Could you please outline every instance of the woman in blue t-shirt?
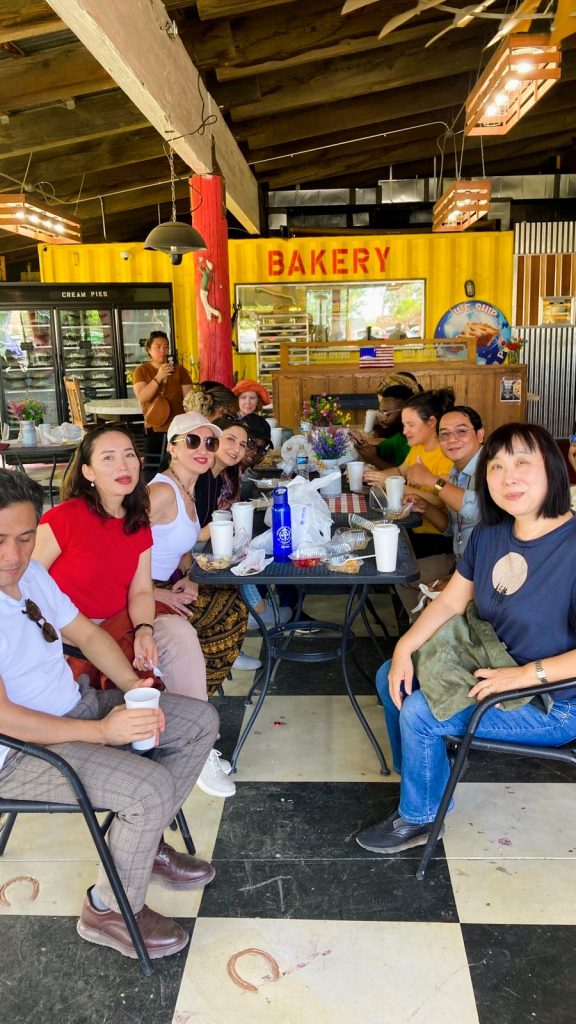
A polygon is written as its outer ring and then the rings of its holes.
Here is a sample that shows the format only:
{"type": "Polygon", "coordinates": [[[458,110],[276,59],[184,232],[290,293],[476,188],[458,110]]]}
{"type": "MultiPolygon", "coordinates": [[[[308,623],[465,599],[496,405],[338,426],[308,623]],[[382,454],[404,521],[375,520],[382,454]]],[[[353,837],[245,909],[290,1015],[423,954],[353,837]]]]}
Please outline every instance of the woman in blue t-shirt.
{"type": "Polygon", "coordinates": [[[356,840],[367,850],[387,854],[425,844],[450,772],[443,736],[464,734],[475,707],[474,703],[442,722],[434,716],[413,675],[412,654],[454,615],[463,614],[469,602],[474,599],[481,619],[489,622],[517,665],[510,668],[475,670],[478,680],[469,693],[479,701],[492,694],[575,677],[574,690],[563,691],[547,713],[539,700],[511,711],[492,706],[483,716],[476,733],[479,737],[545,746],[559,746],[576,738],[576,577],[571,569],[576,562],[576,519],[570,509],[569,484],[565,460],[550,434],[540,426],[512,423],[496,429],[486,442],[477,467],[477,483],[481,516],[449,585],[396,644],[393,659],[381,667],[375,682],[383,700],[396,770],[401,773],[400,805],[387,819],[360,832],[356,840]]]}

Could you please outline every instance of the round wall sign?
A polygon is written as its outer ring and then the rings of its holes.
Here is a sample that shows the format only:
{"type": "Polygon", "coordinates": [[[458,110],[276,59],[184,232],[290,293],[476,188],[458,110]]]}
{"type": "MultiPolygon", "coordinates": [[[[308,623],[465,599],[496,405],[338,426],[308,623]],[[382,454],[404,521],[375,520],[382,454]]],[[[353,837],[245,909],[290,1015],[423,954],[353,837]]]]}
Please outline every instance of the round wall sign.
{"type": "Polygon", "coordinates": [[[510,325],[502,312],[490,303],[479,300],[461,302],[450,308],[440,319],[434,333],[434,337],[449,339],[473,336],[476,340],[477,362],[481,364],[502,364],[506,357],[506,346],[511,338],[510,325]]]}

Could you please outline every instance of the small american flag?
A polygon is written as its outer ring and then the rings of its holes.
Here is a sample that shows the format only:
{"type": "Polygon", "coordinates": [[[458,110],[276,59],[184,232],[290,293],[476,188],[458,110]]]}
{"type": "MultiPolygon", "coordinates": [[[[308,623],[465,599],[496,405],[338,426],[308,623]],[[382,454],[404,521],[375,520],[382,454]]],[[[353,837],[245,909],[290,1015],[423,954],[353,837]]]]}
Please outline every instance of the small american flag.
{"type": "Polygon", "coordinates": [[[360,350],[360,365],[368,365],[382,367],[393,367],[394,358],[394,350],[393,346],[382,346],[378,347],[362,347],[360,350]]]}

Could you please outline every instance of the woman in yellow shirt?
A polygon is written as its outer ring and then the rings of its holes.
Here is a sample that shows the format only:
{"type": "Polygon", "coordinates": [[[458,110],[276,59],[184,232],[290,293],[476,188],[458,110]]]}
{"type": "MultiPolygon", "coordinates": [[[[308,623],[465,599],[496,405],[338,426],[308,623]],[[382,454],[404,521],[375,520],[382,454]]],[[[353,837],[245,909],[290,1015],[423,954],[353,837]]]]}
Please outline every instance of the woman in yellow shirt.
{"type": "MultiPolygon", "coordinates": [[[[434,391],[427,391],[416,395],[408,401],[401,411],[403,430],[411,449],[400,467],[381,471],[365,470],[364,481],[370,485],[385,485],[386,476],[401,474],[407,480],[409,468],[420,462],[437,478],[447,476],[454,464],[444,455],[440,447],[437,435],[437,426],[442,416],[454,406],[455,398],[453,389],[447,388],[434,391]]],[[[425,557],[451,550],[451,539],[443,536],[430,522],[425,522],[410,532],[415,553],[418,558],[425,557]]]]}

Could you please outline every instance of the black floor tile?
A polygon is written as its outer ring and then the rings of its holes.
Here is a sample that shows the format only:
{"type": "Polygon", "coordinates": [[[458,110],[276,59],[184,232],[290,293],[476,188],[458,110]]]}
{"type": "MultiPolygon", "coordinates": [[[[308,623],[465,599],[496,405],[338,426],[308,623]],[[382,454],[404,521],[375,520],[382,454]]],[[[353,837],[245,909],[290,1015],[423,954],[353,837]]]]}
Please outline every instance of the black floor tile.
{"type": "MultiPolygon", "coordinates": [[[[179,954],[154,962],[155,972],[152,977],[144,976],[137,961],[126,958],[116,952],[81,940],[76,932],[76,919],[67,917],[17,916],[3,918],[0,951],[0,1024],[53,1024],[171,1024],[189,947],[179,954]]],[[[195,921],[187,919],[179,921],[191,933],[195,921]]]]}
{"type": "MultiPolygon", "coordinates": [[[[274,679],[269,688],[269,693],[276,695],[342,695],[345,691],[340,662],[336,660],[317,664],[282,662],[279,666],[274,679]]],[[[393,646],[389,640],[379,637],[378,642],[383,653],[381,657],[370,638],[357,638],[353,654],[348,659],[348,670],[352,688],[356,694],[373,694],[375,674],[385,658],[390,656],[393,646]]],[[[291,645],[294,650],[304,652],[312,650],[336,650],[338,645],[337,638],[321,638],[315,636],[307,638],[296,638],[291,645]]]]}
{"type": "Polygon", "coordinates": [[[457,921],[457,916],[447,867],[440,844],[433,874],[424,884],[416,882],[415,871],[420,853],[418,849],[390,858],[382,858],[362,850],[355,841],[355,835],[362,826],[386,816],[398,802],[397,784],[323,783],[245,783],[239,788],[236,797],[225,806],[213,857],[220,884],[204,893],[200,916],[289,917],[370,920],[457,921]]]}
{"type": "Polygon", "coordinates": [[[328,859],[221,860],[213,859],[218,873],[218,886],[205,891],[198,917],[279,918],[430,922],[455,923],[458,919],[446,862],[442,862],[423,884],[415,879],[416,860],[402,857],[380,858],[369,855],[362,859],[328,859]]]}
{"type": "Polygon", "coordinates": [[[463,925],[462,929],[478,1010],[479,1024],[570,1024],[576,1017],[576,928],[567,926],[463,925]]]}
{"type": "Polygon", "coordinates": [[[214,697],[211,702],[219,713],[220,719],[220,737],[217,741],[217,747],[225,757],[230,758],[235,747],[240,731],[245,711],[244,696],[228,696],[214,697]]]}

